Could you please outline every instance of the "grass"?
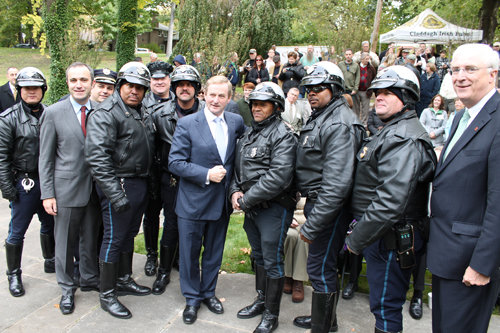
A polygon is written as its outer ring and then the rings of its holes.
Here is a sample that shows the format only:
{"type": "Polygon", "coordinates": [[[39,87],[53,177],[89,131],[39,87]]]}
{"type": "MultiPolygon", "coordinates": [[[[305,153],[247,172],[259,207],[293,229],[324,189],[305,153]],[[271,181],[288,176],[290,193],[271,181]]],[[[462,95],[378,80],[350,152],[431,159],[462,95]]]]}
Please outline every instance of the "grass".
{"type": "MultiPolygon", "coordinates": [[[[251,249],[246,236],[243,226],[244,217],[243,213],[234,213],[231,217],[228,229],[225,245],[223,258],[221,266],[221,271],[228,273],[243,273],[254,274],[251,267],[250,252],[251,249]]],[[[366,265],[365,263],[358,281],[359,288],[357,292],[369,294],[369,289],[368,282],[366,278],[366,265]]],[[[432,291],[431,286],[427,285],[432,283],[432,274],[426,270],[425,281],[426,285],[424,291],[423,302],[428,304],[428,293],[432,291]]],[[[135,239],[135,253],[146,254],[143,235],[139,234],[135,239]]],[[[413,284],[411,284],[406,297],[409,302],[413,295],[413,284]]],[[[492,314],[500,316],[500,308],[496,306],[492,314]]],[[[344,285],[348,280],[348,276],[346,273],[344,285]]],[[[311,285],[307,281],[305,285],[311,285]]]]}
{"type": "MultiPolygon", "coordinates": [[[[250,257],[250,246],[246,234],[243,229],[244,214],[240,213],[234,213],[231,217],[228,229],[225,245],[223,258],[221,266],[221,271],[228,273],[246,273],[253,274],[250,257]]],[[[135,239],[135,253],[146,254],[143,235],[139,234],[135,239]]],[[[161,238],[162,229],[161,229],[159,238],[161,238]]]]}
{"type": "MultiPolygon", "coordinates": [[[[50,59],[48,55],[48,50],[46,50],[46,54],[42,55],[39,49],[30,49],[10,48],[0,47],[0,86],[7,82],[6,74],[8,67],[15,67],[19,69],[26,67],[35,67],[42,71],[48,80],[50,80],[50,59]]],[[[116,68],[116,52],[104,52],[104,56],[103,59],[97,68],[109,68],[113,70],[116,68]]],[[[149,63],[149,54],[137,54],[136,56],[142,57],[145,64],[149,63]]],[[[166,54],[158,54],[159,59],[165,61],[166,59],[166,54]]]]}

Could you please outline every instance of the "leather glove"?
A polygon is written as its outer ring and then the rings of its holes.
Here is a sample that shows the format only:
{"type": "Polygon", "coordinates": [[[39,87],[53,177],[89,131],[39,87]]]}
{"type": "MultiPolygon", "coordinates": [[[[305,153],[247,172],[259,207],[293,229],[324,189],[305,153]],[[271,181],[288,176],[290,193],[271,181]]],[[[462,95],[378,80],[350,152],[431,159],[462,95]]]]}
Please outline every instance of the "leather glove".
{"type": "Polygon", "coordinates": [[[19,200],[19,193],[17,189],[13,188],[13,190],[9,192],[6,193],[2,192],[2,194],[3,198],[13,202],[19,200]]]}
{"type": "Polygon", "coordinates": [[[123,197],[116,201],[117,202],[112,203],[114,210],[118,213],[122,213],[127,211],[131,209],[131,206],[128,198],[127,197],[123,197]]]}
{"type": "Polygon", "coordinates": [[[251,209],[251,207],[250,207],[244,203],[243,198],[244,197],[242,197],[238,199],[238,203],[242,211],[244,211],[246,216],[249,218],[253,219],[257,216],[256,212],[251,209]]]}

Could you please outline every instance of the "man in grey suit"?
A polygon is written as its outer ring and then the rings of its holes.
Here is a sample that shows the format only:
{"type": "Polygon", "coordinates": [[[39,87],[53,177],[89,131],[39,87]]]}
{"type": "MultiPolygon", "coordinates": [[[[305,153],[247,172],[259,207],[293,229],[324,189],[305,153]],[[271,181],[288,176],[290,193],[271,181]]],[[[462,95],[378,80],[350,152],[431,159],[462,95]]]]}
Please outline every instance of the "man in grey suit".
{"type": "Polygon", "coordinates": [[[41,187],[41,197],[46,212],[55,217],[55,261],[57,281],[62,290],[62,297],[60,303],[60,309],[63,314],[71,314],[74,310],[74,294],[77,288],[73,278],[74,265],[73,261],[75,244],[79,241],[80,259],[80,283],[82,291],[99,291],[99,286],[97,262],[97,246],[96,241],[98,228],[99,214],[98,205],[91,200],[93,181],[88,167],[85,163],[84,148],[86,129],[86,116],[95,104],[89,100],[94,71],[84,63],[77,62],[70,65],[66,72],[66,76],[70,97],[51,106],[46,109],[41,119],[39,168],[41,187]]]}

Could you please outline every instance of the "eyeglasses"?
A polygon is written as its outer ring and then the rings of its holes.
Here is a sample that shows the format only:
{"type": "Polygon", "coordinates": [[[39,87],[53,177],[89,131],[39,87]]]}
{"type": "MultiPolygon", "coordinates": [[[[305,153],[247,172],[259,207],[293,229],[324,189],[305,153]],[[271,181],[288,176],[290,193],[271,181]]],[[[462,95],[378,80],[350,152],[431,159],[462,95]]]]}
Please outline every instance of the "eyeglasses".
{"type": "Polygon", "coordinates": [[[316,93],[316,94],[321,92],[329,88],[325,87],[326,86],[314,86],[312,87],[306,87],[305,89],[308,94],[312,92],[316,93]]]}
{"type": "Polygon", "coordinates": [[[475,74],[478,70],[486,68],[493,68],[491,67],[480,67],[482,68],[474,67],[470,67],[468,66],[464,68],[454,67],[451,68],[452,74],[453,75],[459,75],[460,71],[464,70],[463,71],[467,74],[471,74],[469,75],[475,74]]]}
{"type": "Polygon", "coordinates": [[[256,61],[263,61],[263,59],[256,59],[256,61]]]}

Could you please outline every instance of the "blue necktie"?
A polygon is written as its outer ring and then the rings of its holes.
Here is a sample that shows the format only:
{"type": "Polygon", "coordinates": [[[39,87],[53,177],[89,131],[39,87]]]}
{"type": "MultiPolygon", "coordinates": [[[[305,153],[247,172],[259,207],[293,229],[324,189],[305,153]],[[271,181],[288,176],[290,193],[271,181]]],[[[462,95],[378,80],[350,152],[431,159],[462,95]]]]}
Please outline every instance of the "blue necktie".
{"type": "Polygon", "coordinates": [[[453,147],[462,135],[465,130],[467,127],[468,122],[470,118],[470,115],[468,109],[466,108],[464,113],[457,128],[457,129],[452,138],[450,144],[449,144],[445,153],[443,161],[444,161],[453,147]]]}
{"type": "Polygon", "coordinates": [[[226,146],[226,142],[223,128],[221,123],[222,119],[218,117],[214,120],[216,124],[215,131],[215,140],[219,154],[224,164],[225,161],[225,157],[227,148],[226,146]]]}

